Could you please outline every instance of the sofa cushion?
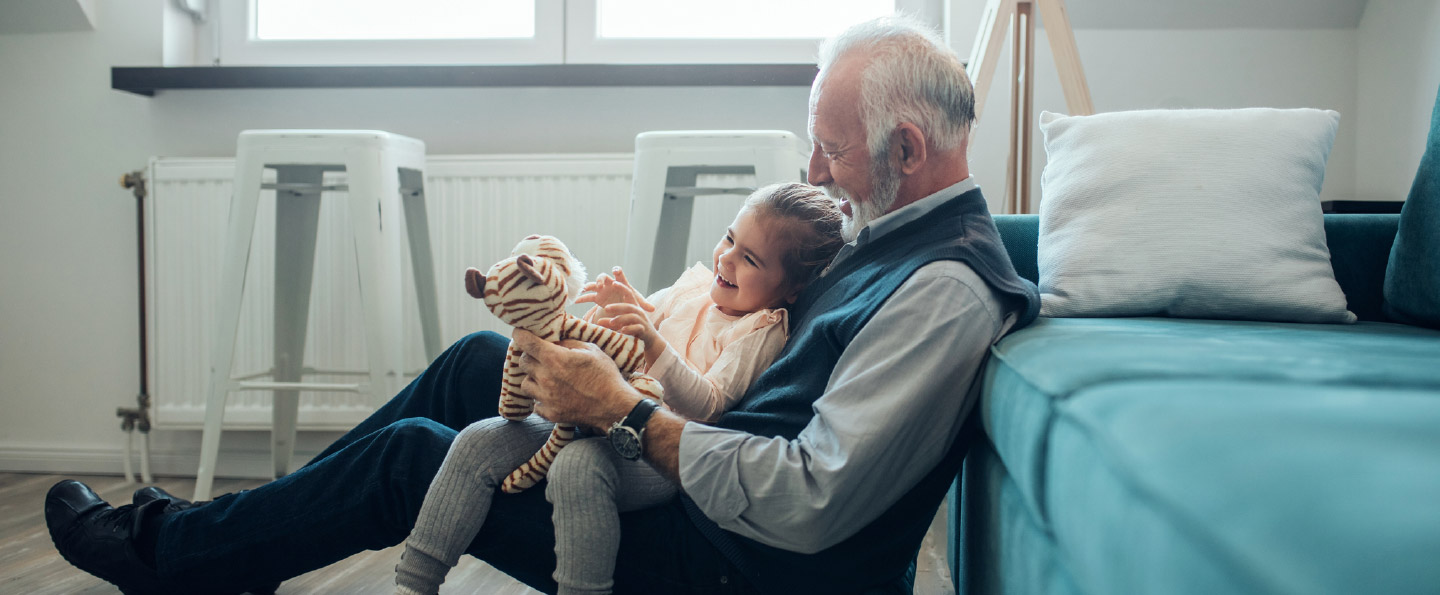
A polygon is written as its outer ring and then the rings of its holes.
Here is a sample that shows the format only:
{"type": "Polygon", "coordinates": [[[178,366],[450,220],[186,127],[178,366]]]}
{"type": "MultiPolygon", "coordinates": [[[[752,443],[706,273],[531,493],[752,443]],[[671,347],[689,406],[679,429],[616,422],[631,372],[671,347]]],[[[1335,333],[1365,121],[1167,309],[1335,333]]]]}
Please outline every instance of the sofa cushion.
{"type": "Polygon", "coordinates": [[[1435,265],[1440,258],[1440,97],[1437,97],[1429,132],[1428,142],[1410,192],[1402,210],[1401,220],[1387,270],[1384,289],[1388,313],[1396,320],[1440,329],[1440,266],[1435,265]]]}
{"type": "MultiPolygon", "coordinates": [[[[1335,277],[1347,299],[1346,307],[1362,321],[1393,321],[1383,310],[1383,289],[1386,270],[1399,219],[1397,214],[1325,214],[1324,219],[1325,236],[1335,277]]],[[[1037,264],[1038,234],[1038,215],[995,215],[994,220],[1017,273],[1031,282],[1040,283],[1037,264]]]]}
{"type": "MultiPolygon", "coordinates": [[[[1440,580],[1440,439],[1440,391],[1391,383],[1379,391],[1369,380],[1353,383],[1317,385],[1265,377],[1231,380],[1180,377],[1099,385],[1081,391],[1057,405],[1044,496],[1054,537],[1069,572],[1083,592],[1194,594],[1228,593],[1387,594],[1433,593],[1440,580]]],[[[1304,371],[1316,368],[1298,355],[1290,361],[1304,371]]],[[[1363,358],[1374,366],[1379,358],[1363,358]]]]}
{"type": "MultiPolygon", "coordinates": [[[[1041,319],[997,343],[986,368],[981,410],[986,429],[1002,461],[1041,523],[1050,519],[1042,498],[1045,489],[1049,447],[1058,407],[1090,389],[1106,385],[1161,380],[1196,383],[1213,379],[1238,380],[1282,387],[1290,384],[1307,390],[1329,385],[1373,389],[1412,389],[1426,391],[1440,402],[1440,332],[1392,323],[1365,322],[1344,326],[1335,325],[1155,318],[1111,319],[1041,319]]],[[[1231,411],[1239,418],[1249,414],[1240,402],[1231,411]]],[[[1303,411],[1310,403],[1297,397],[1294,407],[1303,411]]]]}
{"type": "Polygon", "coordinates": [[[1043,316],[1168,316],[1308,322],[1354,322],[1330,266],[1319,195],[1340,115],[1332,110],[1256,108],[1235,110],[1148,110],[1069,117],[1046,112],[1040,118],[1048,160],[1043,175],[1038,262],[1043,316]]]}

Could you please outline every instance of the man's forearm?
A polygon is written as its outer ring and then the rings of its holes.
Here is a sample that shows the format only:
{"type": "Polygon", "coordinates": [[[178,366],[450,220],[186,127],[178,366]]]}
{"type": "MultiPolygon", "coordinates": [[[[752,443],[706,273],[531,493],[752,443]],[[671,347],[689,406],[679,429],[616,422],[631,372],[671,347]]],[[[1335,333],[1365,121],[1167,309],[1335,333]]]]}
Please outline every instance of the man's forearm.
{"type": "Polygon", "coordinates": [[[644,440],[644,457],[656,470],[676,484],[680,485],[679,464],[680,441],[686,423],[685,419],[670,411],[662,408],[653,414],[646,425],[644,440]]]}

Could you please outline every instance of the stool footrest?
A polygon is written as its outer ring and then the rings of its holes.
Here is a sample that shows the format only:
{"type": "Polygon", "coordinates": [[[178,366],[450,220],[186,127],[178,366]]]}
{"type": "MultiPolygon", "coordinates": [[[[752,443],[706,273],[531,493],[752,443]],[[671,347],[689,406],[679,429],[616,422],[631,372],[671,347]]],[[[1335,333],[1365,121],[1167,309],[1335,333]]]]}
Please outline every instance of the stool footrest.
{"type": "Polygon", "coordinates": [[[350,189],[348,184],[335,184],[329,185],[305,183],[295,183],[287,182],[285,183],[267,183],[261,184],[260,188],[267,190],[279,190],[288,191],[297,194],[317,194],[323,192],[346,192],[350,189]]]}
{"type": "Polygon", "coordinates": [[[288,390],[342,392],[360,392],[365,389],[365,385],[354,383],[316,383],[294,382],[268,382],[248,381],[237,383],[237,390],[288,390]]]}
{"type": "Polygon", "coordinates": [[[677,197],[690,197],[712,195],[720,195],[724,194],[748,196],[756,190],[755,188],[737,187],[722,188],[718,187],[665,187],[665,194],[677,197]]]}

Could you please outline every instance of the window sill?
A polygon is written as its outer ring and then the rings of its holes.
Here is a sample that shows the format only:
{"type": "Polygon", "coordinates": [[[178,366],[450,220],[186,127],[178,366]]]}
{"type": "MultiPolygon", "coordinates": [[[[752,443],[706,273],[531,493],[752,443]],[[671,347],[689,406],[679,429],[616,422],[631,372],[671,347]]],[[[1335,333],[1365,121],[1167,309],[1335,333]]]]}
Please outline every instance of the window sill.
{"type": "Polygon", "coordinates": [[[163,90],[320,88],[449,87],[563,87],[692,86],[810,86],[818,70],[814,64],[668,64],[648,65],[554,64],[547,65],[337,66],[111,67],[111,88],[150,97],[163,90]]]}

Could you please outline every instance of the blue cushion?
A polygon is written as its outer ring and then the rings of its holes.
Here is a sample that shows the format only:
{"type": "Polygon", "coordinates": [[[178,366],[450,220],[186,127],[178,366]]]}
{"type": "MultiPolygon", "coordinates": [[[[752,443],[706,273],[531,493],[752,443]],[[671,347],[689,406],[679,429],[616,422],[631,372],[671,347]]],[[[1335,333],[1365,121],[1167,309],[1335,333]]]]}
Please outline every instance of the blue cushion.
{"type": "Polygon", "coordinates": [[[1387,313],[1395,320],[1440,329],[1440,267],[1436,263],[1440,258],[1440,97],[1437,97],[1429,132],[1428,142],[1409,195],[1403,207],[1399,229],[1392,250],[1384,286],[1387,313]]]}
{"type": "MultiPolygon", "coordinates": [[[[1215,379],[1255,382],[1282,387],[1290,383],[1306,389],[1329,385],[1428,390],[1440,405],[1440,332],[1391,323],[1363,322],[1351,326],[1156,318],[1104,319],[1041,319],[997,343],[985,371],[986,389],[980,405],[983,421],[999,455],[1037,519],[1043,523],[1050,519],[1041,496],[1045,490],[1049,448],[1057,407],[1089,388],[1152,380],[1199,382],[1215,379]]],[[[1242,403],[1231,411],[1239,418],[1248,415],[1242,403]]],[[[1302,410],[1308,402],[1297,395],[1294,407],[1302,410]]]]}
{"type": "MultiPolygon", "coordinates": [[[[1232,380],[1172,378],[1099,385],[1079,392],[1057,407],[1044,495],[1055,540],[1068,570],[1083,592],[1193,594],[1290,593],[1323,594],[1384,593],[1435,593],[1440,573],[1440,391],[1391,386],[1379,391],[1364,381],[1319,386],[1267,378],[1232,380]]],[[[1299,354],[1288,362],[1306,370],[1313,366],[1299,354]]]]}

